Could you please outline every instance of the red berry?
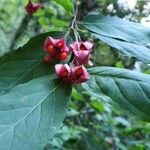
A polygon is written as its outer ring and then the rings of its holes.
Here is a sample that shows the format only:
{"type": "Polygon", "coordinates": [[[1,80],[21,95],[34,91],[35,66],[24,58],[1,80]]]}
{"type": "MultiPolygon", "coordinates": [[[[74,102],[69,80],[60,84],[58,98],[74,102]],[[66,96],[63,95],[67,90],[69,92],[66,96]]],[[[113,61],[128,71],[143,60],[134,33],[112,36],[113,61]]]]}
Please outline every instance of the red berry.
{"type": "Polygon", "coordinates": [[[50,55],[51,54],[55,52],[54,46],[53,45],[49,45],[47,49],[47,51],[50,55]]]}
{"type": "Polygon", "coordinates": [[[80,67],[77,71],[76,69],[75,76],[80,77],[83,73],[83,69],[80,67]]]}
{"type": "Polygon", "coordinates": [[[68,53],[66,52],[62,52],[59,57],[60,61],[61,59],[62,61],[67,59],[68,55],[68,53]]]}
{"type": "Polygon", "coordinates": [[[44,60],[45,63],[50,63],[51,61],[51,57],[49,55],[45,57],[44,60]]]}
{"type": "Polygon", "coordinates": [[[57,43],[57,47],[60,49],[61,49],[65,46],[64,45],[62,42],[58,42],[60,43],[57,43]]]}

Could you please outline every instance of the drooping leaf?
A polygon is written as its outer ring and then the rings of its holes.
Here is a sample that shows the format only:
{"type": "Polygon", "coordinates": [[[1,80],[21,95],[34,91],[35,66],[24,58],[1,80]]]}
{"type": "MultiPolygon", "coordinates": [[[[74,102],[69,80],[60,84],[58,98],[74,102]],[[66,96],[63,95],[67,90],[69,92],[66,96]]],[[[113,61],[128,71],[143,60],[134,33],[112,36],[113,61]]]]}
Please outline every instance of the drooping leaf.
{"type": "Polygon", "coordinates": [[[130,112],[140,117],[145,120],[149,120],[150,122],[150,76],[144,74],[131,71],[124,69],[119,69],[111,67],[97,67],[89,69],[91,76],[90,80],[86,83],[83,84],[79,87],[88,92],[92,95],[101,98],[109,100],[111,100],[117,104],[126,111],[130,112]]]}
{"type": "Polygon", "coordinates": [[[45,64],[43,61],[43,59],[46,54],[43,50],[43,43],[45,39],[48,35],[51,36],[58,37],[62,36],[62,33],[58,32],[49,32],[51,33],[47,33],[41,34],[32,38],[27,44],[20,48],[9,53],[5,55],[0,58],[0,94],[8,92],[10,90],[18,84],[27,82],[32,79],[46,75],[50,73],[53,69],[52,65],[45,64]]]}
{"type": "Polygon", "coordinates": [[[66,113],[68,107],[68,103],[71,93],[71,87],[65,84],[51,76],[46,76],[41,78],[35,79],[27,83],[22,84],[17,86],[12,90],[8,94],[0,96],[0,145],[1,143],[0,149],[3,150],[42,150],[49,139],[53,137],[57,132],[61,126],[66,113]]]}
{"type": "Polygon", "coordinates": [[[122,53],[131,57],[134,57],[138,59],[136,60],[142,61],[146,63],[150,63],[150,49],[148,45],[150,44],[150,28],[145,27],[137,23],[135,23],[121,19],[117,17],[113,17],[100,15],[89,15],[84,19],[82,23],[84,24],[87,29],[94,33],[94,36],[111,46],[117,49],[122,53]]]}
{"type": "Polygon", "coordinates": [[[94,36],[99,39],[111,46],[119,50],[121,53],[130,57],[136,58],[138,60],[146,63],[150,63],[150,49],[147,47],[143,45],[140,45],[136,44],[123,41],[120,41],[115,39],[102,36],[99,34],[97,34],[93,33],[94,36]]]}
{"type": "Polygon", "coordinates": [[[53,0],[62,6],[69,12],[73,12],[74,8],[73,4],[71,0],[53,0]]]}

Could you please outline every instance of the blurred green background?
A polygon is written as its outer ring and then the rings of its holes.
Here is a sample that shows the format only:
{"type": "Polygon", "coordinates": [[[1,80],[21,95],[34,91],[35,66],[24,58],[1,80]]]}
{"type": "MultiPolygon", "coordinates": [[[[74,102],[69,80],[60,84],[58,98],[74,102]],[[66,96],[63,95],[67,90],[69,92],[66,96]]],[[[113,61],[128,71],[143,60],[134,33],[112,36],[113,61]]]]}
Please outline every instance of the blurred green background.
{"type": "MultiPolygon", "coordinates": [[[[130,117],[111,105],[110,102],[101,100],[94,97],[90,97],[87,93],[79,93],[74,89],[72,93],[72,97],[70,105],[71,106],[63,126],[57,135],[46,145],[45,150],[150,150],[150,123],[141,121],[130,115],[130,117]]],[[[32,17],[26,14],[24,7],[27,4],[28,0],[0,0],[0,56],[7,52],[17,48],[25,44],[33,36],[43,32],[52,31],[66,31],[70,24],[72,18],[71,14],[67,13],[63,8],[51,0],[44,0],[45,9],[42,9],[32,17]]],[[[114,15],[133,21],[138,22],[150,27],[150,2],[139,0],[99,0],[95,1],[93,0],[90,4],[97,4],[92,9],[88,8],[84,8],[86,13],[100,13],[114,15]]],[[[113,48],[109,47],[105,43],[95,40],[95,50],[92,58],[95,66],[112,66],[131,69],[140,72],[150,74],[150,65],[147,65],[124,56],[119,53],[113,48]]],[[[82,29],[80,32],[82,39],[93,38],[86,30],[82,29]]],[[[87,0],[82,0],[81,5],[87,6],[87,0]]]]}

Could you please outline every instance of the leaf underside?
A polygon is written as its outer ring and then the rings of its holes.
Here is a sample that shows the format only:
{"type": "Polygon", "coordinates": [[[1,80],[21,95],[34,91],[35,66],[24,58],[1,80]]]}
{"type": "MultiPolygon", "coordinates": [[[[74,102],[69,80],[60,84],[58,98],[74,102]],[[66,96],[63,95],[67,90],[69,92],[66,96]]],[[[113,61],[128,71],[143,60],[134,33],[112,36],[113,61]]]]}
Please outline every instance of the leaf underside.
{"type": "Polygon", "coordinates": [[[150,76],[139,73],[133,71],[129,71],[125,69],[120,69],[109,67],[97,67],[89,69],[91,76],[90,80],[86,83],[82,84],[79,88],[80,88],[97,97],[106,99],[111,100],[126,111],[132,113],[136,115],[144,120],[146,120],[150,121],[150,76]]]}
{"type": "Polygon", "coordinates": [[[117,49],[123,54],[127,55],[127,56],[136,58],[136,59],[145,63],[150,63],[150,50],[149,46],[150,42],[150,28],[145,27],[137,23],[135,23],[121,19],[117,17],[113,17],[100,15],[89,15],[83,20],[82,25],[83,23],[85,27],[92,32],[95,37],[101,40],[111,46],[117,49]]]}

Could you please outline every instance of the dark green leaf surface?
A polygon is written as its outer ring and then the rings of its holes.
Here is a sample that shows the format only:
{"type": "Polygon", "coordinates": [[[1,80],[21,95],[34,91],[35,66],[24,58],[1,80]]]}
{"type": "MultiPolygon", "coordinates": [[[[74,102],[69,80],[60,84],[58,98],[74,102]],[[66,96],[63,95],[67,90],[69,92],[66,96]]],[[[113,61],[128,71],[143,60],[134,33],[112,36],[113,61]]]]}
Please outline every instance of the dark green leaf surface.
{"type": "Polygon", "coordinates": [[[68,103],[71,93],[71,87],[65,84],[51,76],[46,76],[41,78],[35,79],[27,83],[17,86],[12,90],[8,94],[0,96],[0,145],[1,143],[0,149],[3,150],[42,150],[49,139],[53,137],[56,132],[58,131],[61,126],[66,113],[68,107],[68,103]]]}
{"type": "Polygon", "coordinates": [[[62,6],[69,12],[73,12],[74,8],[73,4],[71,0],[53,0],[62,6]]]}
{"type": "Polygon", "coordinates": [[[51,67],[52,65],[45,64],[43,61],[43,59],[46,54],[43,50],[43,44],[45,39],[48,35],[51,36],[59,37],[62,36],[62,33],[54,32],[49,32],[51,33],[47,33],[41,34],[31,39],[27,44],[20,48],[7,54],[0,58],[0,95],[9,91],[14,87],[19,84],[27,82],[32,79],[43,76],[48,74],[52,71],[53,67],[51,67]]]}
{"type": "Polygon", "coordinates": [[[130,112],[145,120],[149,120],[150,122],[150,76],[136,72],[132,71],[129,71],[125,69],[120,69],[109,67],[97,67],[89,69],[91,76],[90,80],[86,83],[82,84],[80,88],[81,88],[93,95],[102,98],[108,99],[113,101],[116,103],[126,111],[130,112]]]}
{"type": "Polygon", "coordinates": [[[148,47],[148,46],[150,43],[150,28],[145,27],[137,23],[130,22],[119,18],[118,17],[114,17],[98,15],[88,15],[83,21],[83,23],[87,29],[94,33],[95,36],[99,39],[105,42],[109,45],[117,49],[122,53],[131,57],[134,57],[138,59],[136,60],[142,61],[146,63],[150,63],[150,50],[148,47]]]}

